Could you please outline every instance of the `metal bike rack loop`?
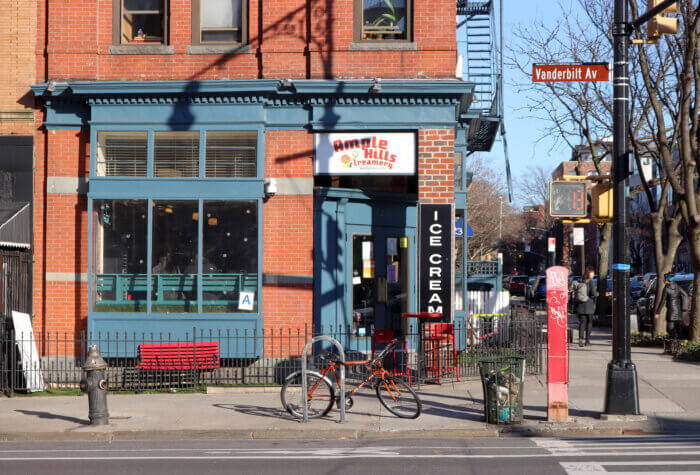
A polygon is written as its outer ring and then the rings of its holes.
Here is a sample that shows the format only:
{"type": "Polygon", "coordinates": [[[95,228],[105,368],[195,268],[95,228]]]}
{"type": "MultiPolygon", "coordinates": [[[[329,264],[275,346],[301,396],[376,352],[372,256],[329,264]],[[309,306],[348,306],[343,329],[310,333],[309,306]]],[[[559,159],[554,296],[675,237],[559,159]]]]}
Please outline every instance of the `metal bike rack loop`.
{"type": "MultiPolygon", "coordinates": [[[[335,345],[339,352],[342,363],[345,363],[345,354],[342,345],[335,339],[325,335],[313,337],[304,347],[302,353],[302,380],[301,403],[303,410],[303,422],[308,423],[307,390],[307,353],[311,345],[318,341],[327,341],[335,345]]],[[[340,423],[345,423],[345,366],[341,363],[340,368],[340,423]]]]}

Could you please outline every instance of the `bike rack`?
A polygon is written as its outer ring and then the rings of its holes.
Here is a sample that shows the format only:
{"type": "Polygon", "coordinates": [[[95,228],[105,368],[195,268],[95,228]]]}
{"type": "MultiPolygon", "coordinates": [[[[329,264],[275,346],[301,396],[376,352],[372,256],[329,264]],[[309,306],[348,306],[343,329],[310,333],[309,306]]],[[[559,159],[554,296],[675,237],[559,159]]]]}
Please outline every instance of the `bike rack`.
{"type": "MultiPolygon", "coordinates": [[[[325,335],[313,337],[304,347],[302,353],[302,380],[301,403],[303,410],[303,422],[308,423],[307,390],[307,381],[306,377],[307,371],[307,354],[310,346],[319,341],[327,341],[333,344],[339,351],[342,363],[345,363],[345,354],[342,345],[335,339],[325,335]]],[[[340,364],[340,423],[346,423],[345,412],[345,366],[340,364]]]]}

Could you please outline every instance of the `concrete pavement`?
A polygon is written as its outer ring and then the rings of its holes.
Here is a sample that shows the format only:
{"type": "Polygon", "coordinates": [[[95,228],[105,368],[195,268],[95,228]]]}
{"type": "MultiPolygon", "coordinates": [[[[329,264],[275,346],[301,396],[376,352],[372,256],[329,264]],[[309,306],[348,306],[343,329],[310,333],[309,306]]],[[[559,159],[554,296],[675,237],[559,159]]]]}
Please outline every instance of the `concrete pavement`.
{"type": "Polygon", "coordinates": [[[614,434],[642,432],[700,432],[700,364],[676,362],[657,348],[635,348],[633,357],[638,369],[641,410],[648,420],[624,421],[604,421],[599,418],[603,405],[606,366],[610,356],[610,332],[595,330],[592,347],[580,348],[574,344],[570,348],[570,421],[566,423],[546,423],[546,376],[527,377],[525,387],[525,424],[512,426],[494,426],[483,423],[483,398],[481,384],[477,379],[456,383],[423,386],[418,393],[423,403],[423,414],[417,420],[403,420],[391,415],[380,405],[373,392],[363,390],[355,398],[355,406],[348,414],[346,424],[338,424],[339,412],[335,409],[325,418],[302,424],[282,410],[278,389],[242,388],[205,394],[173,394],[109,395],[110,424],[102,427],[89,427],[87,417],[88,405],[86,396],[56,397],[17,397],[0,399],[0,440],[109,440],[207,438],[346,438],[431,436],[496,436],[503,433],[515,433],[525,435],[571,435],[614,434]]]}

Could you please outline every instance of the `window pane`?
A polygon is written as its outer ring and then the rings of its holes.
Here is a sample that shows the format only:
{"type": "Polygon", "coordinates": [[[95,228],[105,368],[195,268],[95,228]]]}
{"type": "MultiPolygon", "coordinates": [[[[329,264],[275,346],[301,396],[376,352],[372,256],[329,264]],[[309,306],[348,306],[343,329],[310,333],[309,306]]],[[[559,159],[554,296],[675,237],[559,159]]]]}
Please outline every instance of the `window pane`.
{"type": "Polygon", "coordinates": [[[363,0],[363,8],[362,39],[406,39],[406,0],[363,0]]]}
{"type": "Polygon", "coordinates": [[[155,201],[153,209],[152,266],[153,281],[151,309],[153,313],[178,313],[197,312],[197,284],[198,260],[197,256],[198,244],[198,203],[194,201],[155,201]]]}
{"type": "Polygon", "coordinates": [[[96,165],[96,176],[146,176],[147,168],[147,132],[99,132],[97,136],[96,165]]]}
{"type": "Polygon", "coordinates": [[[206,177],[213,178],[224,178],[253,177],[257,176],[256,166],[257,162],[257,132],[233,132],[227,131],[225,132],[206,132],[206,177]]]}
{"type": "Polygon", "coordinates": [[[455,210],[456,222],[455,229],[457,230],[455,238],[455,293],[455,311],[464,311],[464,229],[466,228],[466,224],[464,220],[464,210],[455,210]]]}
{"type": "Polygon", "coordinates": [[[241,24],[241,0],[201,0],[201,26],[204,28],[240,28],[241,24]]]}
{"type": "Polygon", "coordinates": [[[154,135],[154,177],[194,177],[198,176],[199,164],[199,132],[156,132],[154,135]]]}
{"type": "Polygon", "coordinates": [[[147,296],[147,257],[146,253],[147,231],[147,201],[93,200],[94,272],[94,312],[145,312],[147,296]]]}
{"type": "Polygon", "coordinates": [[[123,0],[124,9],[130,11],[134,10],[139,11],[150,10],[148,11],[157,10],[162,10],[163,0],[123,0]]]}
{"type": "Polygon", "coordinates": [[[201,32],[201,42],[219,42],[224,43],[241,42],[240,30],[206,30],[201,32]]]}
{"type": "Polygon", "coordinates": [[[257,203],[253,201],[204,201],[203,234],[203,311],[220,313],[243,312],[257,312],[258,308],[257,284],[258,280],[258,242],[257,203]]]}
{"type": "Polygon", "coordinates": [[[123,0],[122,18],[121,27],[121,43],[125,44],[132,43],[164,43],[164,0],[123,0]]]}

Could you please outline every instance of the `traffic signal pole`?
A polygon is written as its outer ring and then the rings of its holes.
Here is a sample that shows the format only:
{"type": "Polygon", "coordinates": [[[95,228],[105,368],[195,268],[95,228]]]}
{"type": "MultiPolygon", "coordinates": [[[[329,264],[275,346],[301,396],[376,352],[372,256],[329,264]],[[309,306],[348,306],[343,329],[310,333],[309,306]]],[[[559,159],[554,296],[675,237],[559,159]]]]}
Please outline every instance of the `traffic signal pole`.
{"type": "Polygon", "coordinates": [[[613,27],[614,51],[613,80],[613,155],[612,159],[614,196],[613,229],[613,343],[612,360],[608,362],[604,414],[633,415],[639,414],[639,394],[636,368],[631,359],[630,322],[630,265],[628,204],[629,148],[628,125],[629,77],[628,50],[633,25],[628,22],[628,7],[627,0],[614,0],[614,20],[613,27]]]}

